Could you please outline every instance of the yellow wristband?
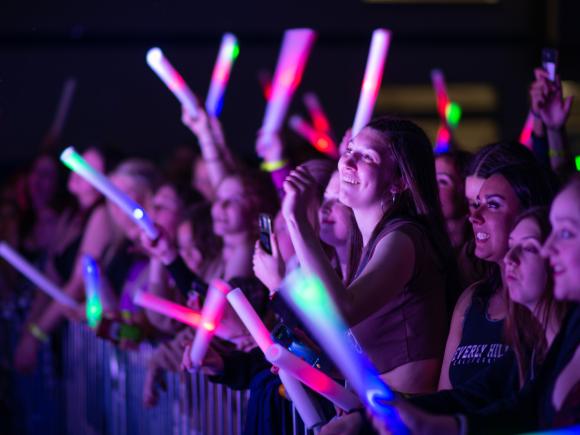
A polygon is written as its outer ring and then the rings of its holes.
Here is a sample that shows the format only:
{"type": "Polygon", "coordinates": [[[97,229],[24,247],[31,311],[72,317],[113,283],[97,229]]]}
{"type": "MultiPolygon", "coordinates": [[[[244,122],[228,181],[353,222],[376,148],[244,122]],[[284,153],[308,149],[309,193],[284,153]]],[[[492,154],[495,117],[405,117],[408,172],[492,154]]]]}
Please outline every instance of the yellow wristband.
{"type": "Polygon", "coordinates": [[[279,160],[270,162],[266,161],[262,162],[260,166],[261,169],[267,172],[273,172],[282,168],[288,164],[288,160],[282,159],[284,160],[279,160]]]}
{"type": "Polygon", "coordinates": [[[44,343],[48,342],[49,338],[49,337],[38,325],[34,323],[29,323],[28,328],[29,332],[39,341],[44,343]]]}

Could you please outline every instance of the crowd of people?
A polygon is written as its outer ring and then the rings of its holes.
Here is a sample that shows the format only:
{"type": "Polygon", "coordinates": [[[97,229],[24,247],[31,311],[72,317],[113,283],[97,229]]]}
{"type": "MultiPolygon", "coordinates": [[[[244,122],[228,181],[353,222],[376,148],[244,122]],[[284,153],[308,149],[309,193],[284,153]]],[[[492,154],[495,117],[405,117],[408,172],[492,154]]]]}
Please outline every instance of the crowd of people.
{"type": "MultiPolygon", "coordinates": [[[[580,178],[575,174],[566,140],[565,126],[572,100],[563,98],[559,79],[553,81],[539,68],[529,92],[534,123],[531,148],[510,140],[486,145],[473,155],[454,147],[437,155],[424,131],[409,119],[377,117],[353,137],[348,130],[341,141],[339,162],[323,157],[291,163],[279,134],[258,133],[255,152],[263,160],[262,171],[244,165],[228,147],[219,121],[201,112],[194,118],[184,109],[181,122],[196,136],[199,149],[182,149],[164,168],[141,158],[126,158],[113,149],[87,145],[81,156],[151,214],[160,236],[152,241],[128,216],[74,172],[68,174],[52,152],[40,153],[26,170],[15,174],[3,186],[0,201],[0,238],[14,247],[71,297],[82,303],[85,298],[82,257],[87,254],[96,259],[101,269],[104,318],[131,327],[139,333],[115,338],[119,347],[131,352],[144,339],[156,345],[143,389],[143,402],[152,408],[158,400],[164,371],[201,370],[214,382],[251,391],[244,433],[278,433],[288,421],[280,404],[287,400],[278,377],[231,306],[226,311],[201,367],[194,366],[189,351],[196,330],[133,303],[135,291],[145,291],[197,310],[202,307],[211,281],[217,277],[242,290],[260,317],[281,343],[290,338],[319,356],[319,367],[339,381],[343,380],[319,346],[279,294],[286,275],[297,267],[317,276],[349,325],[349,341],[359,353],[365,353],[398,397],[392,404],[409,432],[418,434],[507,433],[580,425],[580,178]],[[271,252],[259,241],[258,215],[265,213],[272,217],[271,252]]],[[[39,349],[66,322],[86,322],[85,311],[62,306],[44,293],[26,288],[10,264],[0,263],[0,298],[26,318],[20,331],[11,364],[20,374],[37,371],[39,349]]],[[[396,429],[364,408],[350,413],[336,408],[315,394],[327,422],[315,429],[322,434],[392,433],[396,429]]]]}

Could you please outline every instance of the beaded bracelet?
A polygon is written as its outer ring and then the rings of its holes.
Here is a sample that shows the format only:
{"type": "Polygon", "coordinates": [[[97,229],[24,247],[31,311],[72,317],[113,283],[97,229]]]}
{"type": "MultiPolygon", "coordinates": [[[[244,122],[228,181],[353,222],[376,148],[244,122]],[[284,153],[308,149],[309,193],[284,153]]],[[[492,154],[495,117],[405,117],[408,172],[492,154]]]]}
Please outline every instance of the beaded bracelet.
{"type": "Polygon", "coordinates": [[[28,328],[29,332],[39,341],[44,343],[48,342],[49,338],[49,336],[35,323],[29,323],[28,328]]]}

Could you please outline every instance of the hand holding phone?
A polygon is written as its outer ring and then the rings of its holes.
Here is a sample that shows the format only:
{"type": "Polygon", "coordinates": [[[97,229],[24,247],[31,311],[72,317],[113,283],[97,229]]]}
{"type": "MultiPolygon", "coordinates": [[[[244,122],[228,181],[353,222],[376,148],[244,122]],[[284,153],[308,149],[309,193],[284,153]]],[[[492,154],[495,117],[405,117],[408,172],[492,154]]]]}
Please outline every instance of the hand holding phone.
{"type": "Polygon", "coordinates": [[[269,254],[272,255],[271,236],[272,229],[271,218],[268,214],[259,214],[259,239],[261,247],[269,254]]]}
{"type": "Polygon", "coordinates": [[[548,77],[551,82],[555,81],[557,70],[558,56],[558,52],[556,49],[548,48],[544,48],[542,51],[542,65],[544,69],[548,74],[548,77]]]}

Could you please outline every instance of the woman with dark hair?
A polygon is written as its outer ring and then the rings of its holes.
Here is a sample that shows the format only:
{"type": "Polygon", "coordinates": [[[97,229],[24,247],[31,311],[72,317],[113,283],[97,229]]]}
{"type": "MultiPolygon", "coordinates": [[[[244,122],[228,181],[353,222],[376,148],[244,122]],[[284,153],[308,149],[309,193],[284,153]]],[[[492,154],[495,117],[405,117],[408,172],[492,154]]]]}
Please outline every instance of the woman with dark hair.
{"type": "Polygon", "coordinates": [[[527,163],[504,166],[489,171],[487,179],[483,181],[479,192],[472,201],[470,219],[475,237],[475,255],[482,260],[495,265],[484,280],[473,285],[461,295],[454,310],[439,382],[439,390],[457,387],[503,356],[509,347],[505,342],[502,332],[506,309],[503,278],[504,257],[508,249],[508,235],[518,214],[533,206],[549,204],[554,191],[542,173],[540,165],[527,163]]]}
{"type": "Polygon", "coordinates": [[[444,300],[455,295],[453,255],[440,210],[431,145],[424,132],[410,121],[388,118],[380,118],[373,121],[351,140],[338,165],[340,176],[340,201],[352,208],[363,243],[362,256],[351,284],[346,289],[325,255],[317,236],[306,218],[306,212],[311,199],[311,177],[305,169],[297,168],[285,181],[286,194],[282,208],[301,267],[321,278],[352,329],[352,336],[356,346],[368,355],[386,381],[396,390],[414,394],[434,391],[438,376],[447,321],[444,300]]]}

